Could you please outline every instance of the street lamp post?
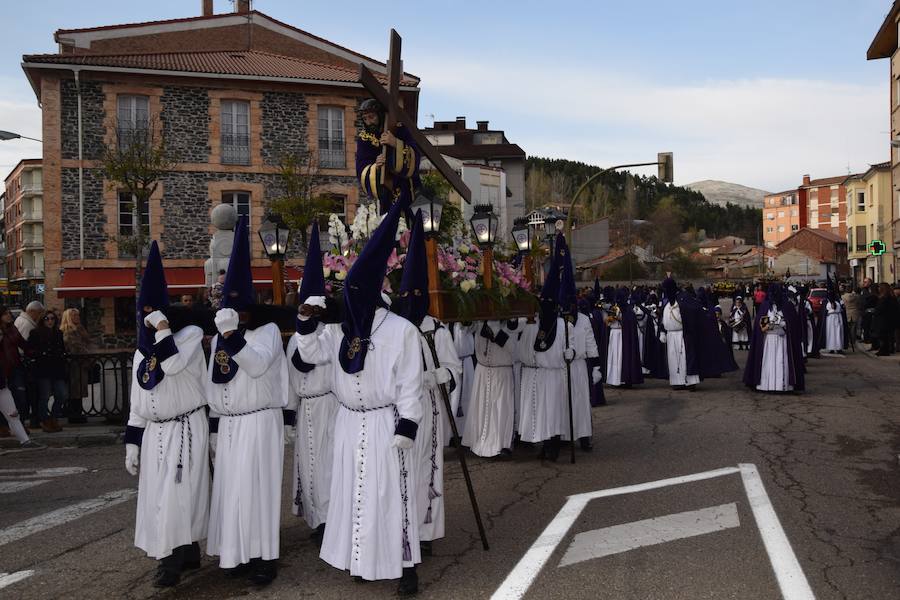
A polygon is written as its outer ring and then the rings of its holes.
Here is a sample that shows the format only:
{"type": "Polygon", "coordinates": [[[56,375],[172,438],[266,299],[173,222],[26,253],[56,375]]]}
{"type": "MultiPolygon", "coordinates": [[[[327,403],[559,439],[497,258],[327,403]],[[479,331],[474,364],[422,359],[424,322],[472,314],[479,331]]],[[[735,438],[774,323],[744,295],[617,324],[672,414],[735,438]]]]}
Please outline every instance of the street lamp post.
{"type": "Polygon", "coordinates": [[[499,221],[491,205],[475,205],[474,213],[470,220],[470,224],[476,241],[482,249],[483,253],[482,265],[483,269],[483,279],[485,289],[491,289],[493,282],[493,246],[495,242],[499,221]]]}
{"type": "Polygon", "coordinates": [[[522,255],[523,261],[523,269],[525,277],[530,288],[534,284],[533,263],[531,252],[532,246],[530,231],[527,220],[524,217],[515,219],[512,231],[512,236],[516,244],[518,252],[522,255]]]}
{"type": "Polygon", "coordinates": [[[0,141],[8,141],[16,139],[24,139],[43,143],[42,140],[22,135],[12,132],[0,130],[0,141]]]}
{"type": "Polygon", "coordinates": [[[290,236],[290,229],[286,226],[278,215],[268,215],[260,227],[258,233],[265,252],[272,265],[273,305],[284,305],[284,261],[290,236]]]}
{"type": "Polygon", "coordinates": [[[440,226],[444,201],[439,198],[432,198],[419,192],[411,206],[412,213],[421,212],[425,237],[425,242],[428,278],[430,313],[437,315],[444,315],[444,298],[441,293],[438,256],[437,236],[440,226]]]}

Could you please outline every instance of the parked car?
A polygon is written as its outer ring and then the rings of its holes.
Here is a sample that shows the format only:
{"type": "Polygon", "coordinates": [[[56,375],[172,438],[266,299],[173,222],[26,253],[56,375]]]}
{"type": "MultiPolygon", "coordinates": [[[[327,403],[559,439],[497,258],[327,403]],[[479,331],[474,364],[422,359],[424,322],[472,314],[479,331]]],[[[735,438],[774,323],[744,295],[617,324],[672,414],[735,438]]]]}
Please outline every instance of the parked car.
{"type": "Polygon", "coordinates": [[[809,300],[813,308],[815,314],[818,315],[821,311],[823,305],[827,298],[827,288],[814,288],[810,290],[809,296],[809,300]]]}

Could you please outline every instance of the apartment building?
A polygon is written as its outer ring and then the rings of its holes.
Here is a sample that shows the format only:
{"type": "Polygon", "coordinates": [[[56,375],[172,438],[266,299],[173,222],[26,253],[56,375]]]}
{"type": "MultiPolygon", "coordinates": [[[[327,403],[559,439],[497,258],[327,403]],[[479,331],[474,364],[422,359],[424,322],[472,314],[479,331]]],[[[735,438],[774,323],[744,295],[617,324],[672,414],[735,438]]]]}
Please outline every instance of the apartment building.
{"type": "Polygon", "coordinates": [[[838,176],[816,179],[810,179],[810,175],[804,175],[801,189],[806,191],[807,227],[833,233],[842,238],[846,238],[847,232],[847,226],[846,219],[847,215],[846,194],[844,183],[849,175],[838,176]]]}
{"type": "Polygon", "coordinates": [[[5,251],[5,267],[8,284],[7,294],[13,304],[23,304],[35,299],[42,299],[44,292],[44,257],[43,172],[41,159],[26,159],[19,162],[5,179],[5,198],[3,211],[5,251]]]}
{"type": "Polygon", "coordinates": [[[766,195],[765,195],[763,209],[762,239],[766,247],[773,248],[786,239],[807,225],[807,218],[806,203],[807,191],[804,187],[766,195]]]}
{"type": "Polygon", "coordinates": [[[890,242],[892,193],[891,188],[891,165],[889,161],[871,166],[866,173],[854,176],[846,182],[846,201],[848,209],[847,233],[849,262],[852,275],[859,284],[866,276],[877,282],[884,281],[893,282],[892,269],[894,258],[894,250],[890,242]],[[886,246],[884,254],[873,255],[870,246],[874,240],[881,240],[886,246]]]}

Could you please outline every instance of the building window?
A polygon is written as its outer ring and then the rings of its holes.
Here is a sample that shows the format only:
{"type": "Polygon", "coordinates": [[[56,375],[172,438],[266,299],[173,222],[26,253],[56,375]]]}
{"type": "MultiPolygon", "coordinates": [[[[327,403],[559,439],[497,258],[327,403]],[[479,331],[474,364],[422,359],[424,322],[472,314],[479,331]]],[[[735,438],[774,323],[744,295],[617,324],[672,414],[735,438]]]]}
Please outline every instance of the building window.
{"type": "Polygon", "coordinates": [[[770,220],[775,220],[775,213],[773,212],[769,212],[766,216],[767,219],[770,220]]]}
{"type": "Polygon", "coordinates": [[[345,153],[344,124],[344,108],[337,107],[319,106],[318,111],[318,140],[319,166],[323,168],[345,168],[346,164],[345,153]]]}
{"type": "Polygon", "coordinates": [[[149,127],[149,97],[140,95],[118,95],[117,100],[117,141],[119,149],[124,149],[136,142],[141,142],[145,140],[149,127]]]}
{"type": "Polygon", "coordinates": [[[785,230],[785,226],[781,225],[782,226],[778,226],[778,231],[779,233],[783,233],[785,230]]]}
{"type": "Polygon", "coordinates": [[[851,227],[847,229],[848,248],[852,249],[854,248],[853,243],[853,228],[851,227]]]}
{"type": "Polygon", "coordinates": [[[799,231],[799,225],[797,224],[792,224],[791,226],[791,230],[792,232],[796,232],[799,231]]]}
{"type": "MultiPolygon", "coordinates": [[[[134,203],[137,197],[127,192],[118,192],[118,240],[120,257],[134,257],[136,248],[134,239],[136,232],[134,221],[134,203]]],[[[150,220],[149,203],[144,203],[140,211],[140,217],[145,251],[149,245],[150,229],[150,220]]]]}
{"type": "Polygon", "coordinates": [[[779,211],[778,214],[778,218],[783,218],[785,216],[785,212],[783,211],[779,211]]]}
{"type": "Polygon", "coordinates": [[[773,227],[767,227],[767,233],[771,233],[775,230],[774,229],[773,227]]]}
{"type": "Polygon", "coordinates": [[[867,231],[865,225],[860,225],[856,227],[856,251],[861,252],[859,251],[865,252],[867,248],[867,231]]]}
{"type": "Polygon", "coordinates": [[[221,146],[221,159],[223,164],[250,165],[249,134],[249,101],[233,101],[222,101],[221,146]]]}
{"type": "Polygon", "coordinates": [[[819,214],[818,210],[811,210],[810,213],[810,225],[814,227],[816,227],[818,223],[819,219],[819,214]]]}
{"type": "Polygon", "coordinates": [[[796,209],[791,209],[791,215],[792,217],[796,217],[799,216],[799,212],[798,209],[794,208],[796,209]]]}
{"type": "Polygon", "coordinates": [[[241,192],[223,192],[222,197],[222,203],[231,205],[235,208],[237,215],[249,218],[250,216],[250,210],[251,194],[248,192],[241,192]]]}
{"type": "Polygon", "coordinates": [[[129,297],[117,297],[114,301],[114,313],[115,331],[118,333],[134,333],[136,323],[135,300],[134,296],[129,297]]]}

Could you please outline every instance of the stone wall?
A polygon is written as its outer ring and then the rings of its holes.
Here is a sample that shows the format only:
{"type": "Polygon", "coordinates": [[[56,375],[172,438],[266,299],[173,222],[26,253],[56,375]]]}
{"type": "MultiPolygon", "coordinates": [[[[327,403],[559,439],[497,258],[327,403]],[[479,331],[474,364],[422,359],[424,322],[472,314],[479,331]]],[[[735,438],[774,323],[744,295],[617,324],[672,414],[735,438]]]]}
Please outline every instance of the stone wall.
{"type": "Polygon", "coordinates": [[[286,155],[301,155],[308,150],[308,104],[303,94],[279,92],[265,92],[261,103],[262,115],[262,157],[265,164],[277,166],[286,155]]]}
{"type": "MultiPolygon", "coordinates": [[[[103,172],[98,169],[84,169],[83,177],[84,185],[84,254],[86,259],[98,259],[107,258],[105,246],[107,235],[105,231],[106,217],[104,213],[103,184],[103,172]]],[[[78,169],[64,167],[61,171],[62,209],[61,219],[62,241],[62,260],[79,259],[79,202],[78,169]]]]}
{"type": "Polygon", "coordinates": [[[209,96],[206,88],[165,87],[161,98],[163,134],[167,148],[173,160],[180,162],[203,163],[208,161],[210,152],[208,132],[210,119],[209,112],[209,96]]]}
{"type": "MultiPolygon", "coordinates": [[[[102,158],[105,147],[104,139],[105,129],[103,124],[104,112],[103,108],[104,98],[102,83],[93,81],[81,81],[82,108],[83,156],[85,160],[97,160],[102,158]]],[[[61,151],[63,159],[78,159],[78,97],[74,80],[63,80],[61,82],[61,151]]]]}

